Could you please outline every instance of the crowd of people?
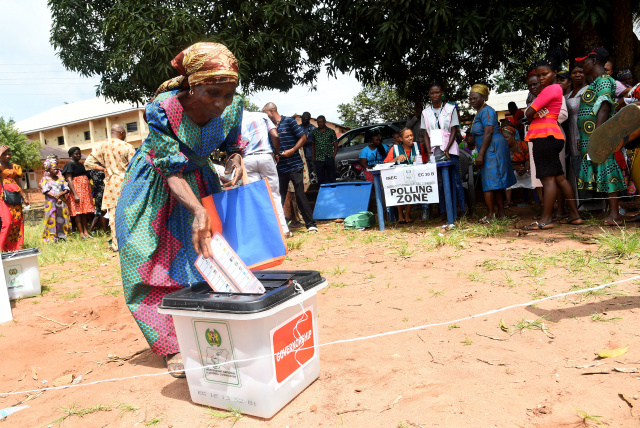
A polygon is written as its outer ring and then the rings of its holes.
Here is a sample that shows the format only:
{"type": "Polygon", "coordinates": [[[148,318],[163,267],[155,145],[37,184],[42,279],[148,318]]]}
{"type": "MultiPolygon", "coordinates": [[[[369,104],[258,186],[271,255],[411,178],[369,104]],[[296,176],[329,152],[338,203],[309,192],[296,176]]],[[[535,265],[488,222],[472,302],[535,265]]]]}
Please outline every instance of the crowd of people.
{"type": "MultiPolygon", "coordinates": [[[[290,223],[299,219],[311,234],[318,231],[307,195],[310,174],[315,173],[320,184],[336,181],[337,135],[320,115],[315,126],[310,123],[311,114],[303,112],[300,125],[292,118],[280,114],[275,103],[267,103],[260,112],[245,111],[242,97],[236,94],[239,67],[234,56],[224,45],[198,42],[176,56],[172,63],[180,75],[162,84],[144,111],[150,134],[137,152],[126,141],[126,133],[120,125],[112,126],[111,139],[98,145],[82,164],[80,148],[69,148],[70,160],[60,172],[56,158],[45,160],[45,174],[40,184],[45,198],[44,243],[64,239],[71,231],[73,222],[82,239],[89,239],[91,228],[110,222],[113,251],[119,251],[125,299],[153,351],[165,356],[166,365],[179,378],[183,366],[171,316],[156,312],[164,295],[204,280],[193,263],[199,255],[210,256],[211,227],[209,214],[200,201],[205,197],[237,185],[243,174],[236,173],[245,167],[249,181],[267,179],[283,233],[291,237],[290,223]],[[218,173],[211,155],[215,151],[227,152],[223,174],[218,173]]],[[[593,163],[586,154],[590,135],[615,113],[618,102],[630,104],[640,97],[627,70],[618,72],[619,81],[612,79],[608,52],[603,48],[594,48],[563,71],[564,56],[558,51],[547,54],[525,78],[530,93],[525,110],[510,102],[508,119],[501,124],[495,110],[487,104],[491,92],[483,83],[471,86],[468,103],[476,113],[463,140],[457,105],[444,101],[444,87],[435,82],[429,90],[430,103],[412,123],[397,132],[391,145],[382,144],[381,136],[368,131],[359,158],[368,180],[373,179],[369,169],[384,162],[402,165],[447,160],[457,165],[460,155],[473,157],[478,168],[488,214],[479,221],[486,224],[504,216],[516,188],[535,189],[543,207],[539,220],[525,227],[530,230],[548,229],[561,220],[571,224],[582,224],[580,210],[604,209],[592,196],[605,194],[609,205],[604,224],[620,224],[618,201],[622,192],[631,193],[634,188],[629,176],[630,153],[619,149],[602,163],[593,163]]],[[[1,178],[4,197],[0,205],[2,251],[11,251],[21,247],[24,235],[21,206],[26,197],[20,185],[21,167],[11,163],[11,150],[7,146],[0,147],[1,178]]],[[[464,189],[456,167],[454,181],[461,211],[465,210],[464,189]]],[[[412,223],[411,206],[398,207],[399,223],[412,223]]]]}

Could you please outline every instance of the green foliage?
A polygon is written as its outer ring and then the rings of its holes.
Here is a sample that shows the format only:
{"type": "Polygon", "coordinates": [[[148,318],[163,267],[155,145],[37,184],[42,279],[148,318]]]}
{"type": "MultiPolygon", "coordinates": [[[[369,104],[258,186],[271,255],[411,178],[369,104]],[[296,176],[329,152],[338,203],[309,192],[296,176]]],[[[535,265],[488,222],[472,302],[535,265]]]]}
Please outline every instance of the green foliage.
{"type": "Polygon", "coordinates": [[[97,92],[117,101],[145,102],[162,82],[177,75],[169,62],[181,51],[195,42],[208,41],[224,43],[234,54],[239,63],[241,85],[246,92],[264,89],[288,90],[296,84],[312,84],[319,72],[322,58],[331,53],[320,50],[331,26],[323,24],[325,9],[310,0],[277,0],[266,2],[244,2],[228,0],[181,0],[170,2],[141,2],[137,0],[48,0],[52,18],[51,42],[66,68],[85,76],[98,75],[101,79],[97,92]]]}
{"type": "Polygon", "coordinates": [[[28,170],[36,167],[42,164],[39,151],[43,144],[39,141],[29,141],[25,135],[20,133],[15,127],[13,120],[6,121],[0,116],[0,145],[6,145],[10,147],[12,154],[12,160],[11,162],[21,166],[23,170],[28,170]]]}
{"type": "Polygon", "coordinates": [[[354,128],[367,125],[378,122],[388,122],[400,120],[404,120],[412,114],[414,109],[414,104],[405,98],[401,97],[395,87],[385,82],[381,82],[364,86],[362,90],[356,95],[350,103],[338,105],[338,110],[340,117],[344,125],[354,128]]]}
{"type": "Polygon", "coordinates": [[[250,100],[247,96],[243,94],[244,102],[244,106],[247,111],[252,112],[262,112],[262,108],[258,106],[250,100]]]}
{"type": "MultiPolygon", "coordinates": [[[[608,0],[582,0],[523,2],[452,0],[408,0],[348,1],[276,0],[265,2],[182,0],[171,2],[142,2],[134,0],[47,0],[53,19],[51,41],[66,68],[87,76],[101,76],[97,92],[115,100],[144,101],[168,78],[176,75],[169,62],[179,51],[198,41],[223,42],[239,60],[241,86],[245,92],[266,89],[288,90],[295,84],[313,85],[323,66],[331,77],[339,72],[352,73],[365,87],[383,82],[397,89],[399,98],[424,103],[430,82],[437,80],[442,83],[449,100],[464,101],[472,84],[481,82],[501,91],[522,88],[525,73],[545,50],[562,46],[580,50],[594,43],[611,44],[611,33],[617,31],[615,13],[623,7],[612,8],[608,0]]],[[[634,53],[638,41],[636,37],[627,44],[616,49],[634,53]]],[[[640,2],[625,0],[635,18],[640,11],[640,2]]],[[[371,118],[352,120],[346,114],[342,120],[351,125],[371,122],[371,118]]]]}

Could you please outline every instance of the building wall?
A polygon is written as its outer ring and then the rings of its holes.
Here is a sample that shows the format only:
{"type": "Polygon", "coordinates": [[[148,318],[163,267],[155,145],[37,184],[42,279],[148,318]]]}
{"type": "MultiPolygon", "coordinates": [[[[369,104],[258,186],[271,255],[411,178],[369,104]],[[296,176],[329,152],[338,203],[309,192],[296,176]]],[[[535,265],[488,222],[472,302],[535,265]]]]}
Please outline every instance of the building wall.
{"type": "Polygon", "coordinates": [[[65,149],[75,146],[79,147],[83,155],[88,155],[96,144],[106,140],[110,137],[109,131],[112,125],[117,123],[126,128],[126,123],[137,123],[137,130],[134,132],[128,132],[126,141],[130,143],[137,149],[148,135],[148,128],[142,117],[143,109],[137,110],[84,122],[54,128],[38,132],[34,132],[26,134],[29,140],[38,140],[49,146],[53,146],[65,149]],[[58,137],[63,137],[65,145],[58,145],[58,137]],[[90,131],[90,139],[86,141],[84,133],[90,131]]]}

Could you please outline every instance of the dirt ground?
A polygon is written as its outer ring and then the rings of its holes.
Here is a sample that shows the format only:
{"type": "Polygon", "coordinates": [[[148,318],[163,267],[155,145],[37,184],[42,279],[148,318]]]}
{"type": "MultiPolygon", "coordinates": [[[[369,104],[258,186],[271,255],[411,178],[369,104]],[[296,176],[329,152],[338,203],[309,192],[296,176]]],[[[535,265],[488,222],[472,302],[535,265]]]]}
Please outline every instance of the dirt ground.
{"type": "MultiPolygon", "coordinates": [[[[236,427],[299,427],[322,426],[381,427],[579,427],[583,426],[640,427],[640,296],[640,281],[635,279],[598,292],[570,296],[443,326],[321,348],[321,376],[269,421],[244,415],[234,423],[236,427]],[[599,359],[595,353],[627,346],[629,351],[618,357],[599,359]]],[[[482,227],[472,223],[461,224],[453,231],[440,231],[437,220],[426,224],[419,221],[410,227],[348,232],[335,223],[322,223],[316,236],[298,230],[288,244],[293,247],[282,269],[319,269],[331,285],[318,295],[319,341],[323,343],[462,318],[533,299],[640,275],[640,231],[601,230],[593,220],[582,226],[558,226],[553,230],[522,235],[512,226],[482,227]]],[[[0,393],[48,387],[64,375],[82,376],[80,383],[166,371],[160,356],[153,355],[125,305],[118,276],[119,258],[106,250],[106,237],[92,244],[104,260],[90,266],[80,261],[44,264],[40,269],[46,294],[12,303],[15,321],[0,325],[0,393]]],[[[235,418],[217,419],[214,413],[190,401],[187,381],[163,375],[41,393],[0,396],[0,409],[23,403],[31,407],[7,417],[0,425],[21,427],[58,426],[56,419],[67,416],[62,425],[70,427],[120,427],[143,426],[176,427],[232,426],[235,418]]],[[[515,214],[529,221],[534,208],[525,207],[515,214]]]]}

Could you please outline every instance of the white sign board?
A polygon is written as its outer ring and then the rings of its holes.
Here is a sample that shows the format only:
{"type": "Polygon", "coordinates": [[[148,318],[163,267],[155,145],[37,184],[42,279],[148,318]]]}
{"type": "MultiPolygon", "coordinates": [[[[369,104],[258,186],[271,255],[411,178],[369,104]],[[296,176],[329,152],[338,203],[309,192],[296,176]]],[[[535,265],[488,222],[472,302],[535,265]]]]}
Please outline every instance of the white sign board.
{"type": "Polygon", "coordinates": [[[12,315],[8,292],[7,284],[5,279],[4,270],[1,259],[0,260],[0,324],[13,320],[12,315]]]}
{"type": "Polygon", "coordinates": [[[412,204],[427,204],[439,202],[437,168],[435,163],[429,163],[420,165],[402,165],[389,169],[381,171],[381,180],[383,184],[386,206],[392,206],[412,204]]]}

